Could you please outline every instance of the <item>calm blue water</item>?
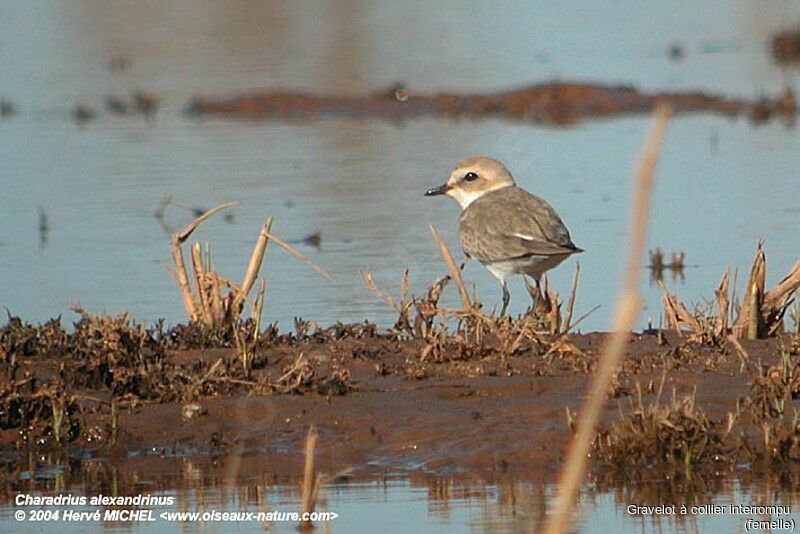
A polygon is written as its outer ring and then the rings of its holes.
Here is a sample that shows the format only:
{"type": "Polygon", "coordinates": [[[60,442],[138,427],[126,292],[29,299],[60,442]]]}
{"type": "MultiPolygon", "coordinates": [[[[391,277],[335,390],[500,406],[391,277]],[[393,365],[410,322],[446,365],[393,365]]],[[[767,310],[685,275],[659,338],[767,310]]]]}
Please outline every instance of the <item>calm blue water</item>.
{"type": "MultiPolygon", "coordinates": [[[[544,3],[413,3],[348,4],[301,2],[258,7],[246,2],[185,2],[5,2],[0,20],[0,93],[18,103],[20,115],[0,122],[0,304],[34,323],[64,312],[75,302],[94,312],[128,310],[139,320],[185,320],[178,293],[162,264],[169,261],[168,238],[152,214],[167,193],[183,206],[209,207],[225,201],[240,201],[231,224],[218,218],[203,225],[195,238],[211,242],[218,270],[236,282],[241,279],[258,228],[268,214],[275,217],[274,233],[291,241],[322,230],[322,251],[302,246],[302,251],[333,274],[333,284],[322,279],[275,247],[268,250],[263,272],[268,284],[265,319],[289,328],[295,315],[325,323],[369,319],[391,324],[393,312],[363,288],[357,272],[371,269],[380,285],[397,290],[402,269],[409,266],[416,292],[445,271],[426,226],[434,223],[461,257],[455,236],[457,205],[448,199],[425,199],[421,192],[445,179],[451,164],[469,154],[489,154],[505,161],[521,185],[548,199],[559,210],[584,253],[576,314],[601,305],[583,329],[606,329],[626,244],[631,167],[647,124],[647,118],[598,121],[563,129],[489,121],[412,120],[401,124],[343,119],[249,123],[217,120],[196,122],[181,117],[180,109],[193,94],[226,94],[249,88],[284,88],[327,93],[365,93],[402,80],[413,90],[491,91],[556,78],[632,83],[646,89],[700,89],[732,95],[752,96],[796,85],[796,73],[779,70],[768,57],[770,33],[800,16],[800,6],[792,3],[663,2],[643,8],[636,2],[584,2],[566,6],[544,3]],[[105,95],[125,95],[136,88],[151,91],[163,100],[156,122],[105,115],[82,129],[71,122],[69,110],[79,102],[101,111],[105,95]],[[52,226],[45,246],[39,243],[36,210],[45,207],[52,226]],[[133,61],[128,72],[110,72],[108,61],[121,55],[133,61]],[[687,51],[681,63],[667,60],[666,49],[677,42],[687,51]]],[[[796,131],[774,123],[755,129],[744,120],[697,116],[676,118],[670,127],[655,193],[649,246],[686,252],[686,282],[668,284],[687,302],[710,296],[726,264],[747,270],[759,236],[767,238],[768,284],[781,278],[800,254],[795,228],[800,217],[800,140],[796,131]]],[[[470,265],[465,276],[488,306],[497,304],[500,291],[494,280],[479,265],[470,265]]],[[[639,323],[659,315],[659,291],[643,281],[647,306],[639,323]]],[[[571,259],[550,276],[557,289],[567,294],[573,267],[571,259]]],[[[192,219],[189,211],[171,208],[165,220],[176,229],[192,219]]],[[[520,281],[513,282],[512,311],[521,312],[528,302],[520,281]]]]}

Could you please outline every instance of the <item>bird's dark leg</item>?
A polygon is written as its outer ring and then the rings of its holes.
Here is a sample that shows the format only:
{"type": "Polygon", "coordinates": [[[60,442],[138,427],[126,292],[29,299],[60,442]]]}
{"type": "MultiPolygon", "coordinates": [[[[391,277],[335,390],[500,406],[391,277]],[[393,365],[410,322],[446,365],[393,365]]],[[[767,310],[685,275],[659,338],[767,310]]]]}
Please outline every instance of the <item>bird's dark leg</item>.
{"type": "Polygon", "coordinates": [[[510,300],[510,293],[507,288],[505,281],[502,285],[503,295],[503,304],[501,312],[501,317],[506,315],[506,313],[510,300]]]}

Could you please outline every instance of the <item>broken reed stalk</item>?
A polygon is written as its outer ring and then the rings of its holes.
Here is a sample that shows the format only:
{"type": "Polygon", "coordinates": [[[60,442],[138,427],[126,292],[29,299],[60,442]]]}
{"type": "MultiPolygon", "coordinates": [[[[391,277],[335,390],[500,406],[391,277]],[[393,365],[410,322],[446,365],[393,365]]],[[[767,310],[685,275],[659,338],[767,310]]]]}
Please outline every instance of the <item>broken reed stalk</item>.
{"type": "Polygon", "coordinates": [[[433,225],[429,225],[430,231],[450,272],[452,278],[455,282],[458,289],[464,311],[471,309],[471,303],[459,270],[448,248],[433,225]]]}
{"type": "Polygon", "coordinates": [[[190,285],[182,250],[182,245],[199,225],[215,213],[236,203],[224,203],[205,212],[177,233],[173,234],[171,241],[172,256],[175,267],[174,277],[180,289],[184,307],[190,322],[201,322],[211,329],[237,322],[253,285],[258,276],[267,244],[270,239],[329,280],[333,280],[330,275],[303,255],[281,240],[269,233],[273,220],[271,216],[267,218],[257,238],[241,284],[238,286],[213,271],[209,246],[204,259],[198,242],[190,248],[197,297],[196,301],[190,285]],[[221,293],[226,286],[229,290],[225,296],[221,293]]]}
{"type": "Polygon", "coordinates": [[[255,320],[255,340],[257,340],[263,310],[264,298],[266,286],[266,282],[262,279],[259,284],[259,288],[256,299],[253,304],[253,308],[251,312],[251,318],[255,320]]]}
{"type": "Polygon", "coordinates": [[[237,204],[236,202],[227,202],[219,205],[205,212],[172,236],[171,241],[171,251],[175,268],[176,279],[180,290],[184,307],[190,322],[198,321],[200,317],[195,304],[189,284],[188,277],[181,246],[201,223],[217,212],[237,204]]]}
{"type": "MultiPolygon", "coordinates": [[[[205,274],[206,270],[204,269],[201,254],[201,247],[200,243],[194,243],[190,250],[193,270],[195,275],[195,285],[199,299],[199,313],[206,324],[212,324],[213,318],[210,311],[211,307],[209,301],[208,286],[205,274]]],[[[210,266],[208,270],[210,273],[210,266]]]]}
{"type": "Polygon", "coordinates": [[[654,110],[652,123],[636,166],[630,240],[627,264],[613,324],[613,332],[599,360],[598,369],[591,382],[588,396],[584,402],[578,418],[577,428],[559,477],[558,490],[553,512],[548,517],[544,532],[551,534],[564,533],[569,526],[580,485],[587,469],[588,457],[595,436],[600,414],[615,373],[620,361],[639,306],[638,287],[640,266],[643,256],[650,198],[654,180],[654,172],[672,109],[666,104],[659,104],[654,110]]]}
{"type": "Polygon", "coordinates": [[[792,302],[792,295],[800,286],[800,262],[796,263],[790,272],[770,290],[765,292],[766,256],[763,247],[763,241],[759,240],[757,249],[744,291],[742,301],[738,302],[736,295],[736,275],[734,275],[732,297],[728,297],[730,282],[730,268],[726,269],[719,284],[715,290],[717,314],[712,323],[705,318],[699,318],[689,312],[675,296],[670,294],[664,285],[660,284],[663,295],[663,304],[668,328],[672,328],[681,335],[683,327],[693,332],[693,336],[703,339],[710,335],[710,341],[720,343],[730,336],[742,339],[758,339],[772,336],[784,330],[784,316],[787,308],[792,302]]]}
{"type": "MultiPolygon", "coordinates": [[[[302,488],[301,515],[307,513],[313,513],[315,505],[316,488],[317,478],[315,474],[315,450],[318,437],[318,432],[313,424],[311,425],[307,435],[305,447],[305,453],[304,474],[302,488]]],[[[301,526],[311,524],[309,520],[301,522],[301,526]]]]}
{"type": "Polygon", "coordinates": [[[246,299],[249,292],[258,275],[268,241],[273,218],[270,215],[266,220],[256,240],[241,286],[241,295],[243,299],[246,299]]]}
{"type": "Polygon", "coordinates": [[[266,234],[267,237],[296,258],[300,260],[329,281],[333,281],[333,277],[323,269],[285,242],[268,232],[266,234]]]}
{"type": "Polygon", "coordinates": [[[699,331],[702,327],[700,323],[685,307],[679,300],[669,293],[663,281],[659,280],[658,284],[662,291],[662,299],[667,328],[671,328],[680,336],[682,336],[681,323],[685,324],[695,331],[699,331]]]}
{"type": "Polygon", "coordinates": [[[715,295],[717,303],[718,313],[715,324],[715,335],[719,338],[726,335],[728,327],[728,320],[730,304],[728,300],[730,273],[730,268],[726,268],[720,283],[715,291],[715,295]]]}
{"type": "Polygon", "coordinates": [[[763,247],[763,240],[759,240],[756,253],[747,282],[739,315],[733,327],[735,337],[750,339],[757,339],[759,335],[760,311],[762,307],[764,294],[766,270],[766,259],[763,247]]]}
{"type": "Polygon", "coordinates": [[[797,261],[787,275],[774,287],[766,293],[763,300],[765,307],[772,308],[780,308],[786,300],[800,287],[800,261],[797,261]]]}
{"type": "Polygon", "coordinates": [[[198,320],[198,314],[194,302],[188,279],[186,268],[181,247],[176,238],[178,234],[175,234],[172,239],[171,248],[172,255],[175,268],[175,278],[180,290],[183,303],[187,316],[190,322],[194,322],[198,320]]]}
{"type": "Polygon", "coordinates": [[[254,357],[259,335],[262,315],[266,282],[262,279],[259,284],[259,289],[253,304],[251,312],[251,317],[254,321],[253,341],[248,345],[247,339],[240,340],[238,329],[234,329],[235,340],[237,344],[237,348],[240,354],[245,374],[249,377],[251,365],[254,357]]]}
{"type": "Polygon", "coordinates": [[[567,307],[565,314],[565,319],[562,332],[567,332],[570,330],[570,326],[573,314],[573,311],[577,288],[580,271],[580,266],[579,262],[575,262],[575,269],[567,307]]]}

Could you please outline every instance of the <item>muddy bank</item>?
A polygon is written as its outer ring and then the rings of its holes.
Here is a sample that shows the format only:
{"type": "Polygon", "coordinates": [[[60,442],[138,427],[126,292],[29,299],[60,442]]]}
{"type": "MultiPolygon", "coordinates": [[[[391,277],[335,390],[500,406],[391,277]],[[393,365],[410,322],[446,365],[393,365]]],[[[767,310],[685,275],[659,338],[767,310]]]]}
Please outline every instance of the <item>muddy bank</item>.
{"type": "Polygon", "coordinates": [[[775,61],[782,64],[796,64],[800,63],[800,29],[796,28],[781,32],[775,35],[772,40],[772,54],[775,61]]]}
{"type": "MultiPolygon", "coordinates": [[[[427,341],[406,338],[365,323],[318,329],[298,320],[294,334],[263,333],[249,372],[242,371],[241,358],[228,333],[211,334],[196,327],[148,328],[128,321],[127,317],[86,316],[68,333],[55,321],[36,328],[13,319],[0,332],[4,383],[0,397],[0,463],[9,488],[18,484],[20,472],[47,468],[47,459],[108,460],[168,471],[187,459],[235,478],[259,474],[272,480],[292,481],[301,473],[303,442],[312,423],[320,432],[317,452],[318,468],[329,475],[370,479],[396,473],[477,477],[486,481],[510,478],[546,481],[554,477],[571,434],[571,427],[606,334],[526,335],[526,341],[509,347],[497,332],[487,332],[481,347],[465,344],[455,333],[434,350],[427,341]]],[[[686,461],[703,474],[725,478],[742,469],[787,470],[800,460],[800,431],[791,416],[800,396],[800,342],[796,333],[734,345],[699,343],[673,333],[655,331],[631,335],[624,364],[604,410],[601,435],[596,447],[595,474],[612,478],[660,463],[682,472],[686,461]],[[646,428],[650,418],[657,422],[655,437],[646,428]],[[680,448],[687,442],[695,448],[688,452],[680,448]]]]}
{"type": "Polygon", "coordinates": [[[185,106],[186,115],[199,117],[210,115],[245,119],[304,118],[329,115],[396,120],[424,116],[439,116],[451,118],[498,118],[517,121],[559,124],[568,124],[587,119],[632,114],[649,113],[657,102],[669,102],[677,113],[708,112],[729,115],[748,115],[755,122],[761,122],[775,115],[792,118],[797,111],[794,96],[788,89],[784,94],[755,100],[735,99],[699,92],[669,92],[647,93],[630,86],[567,82],[551,82],[490,94],[416,93],[400,85],[372,94],[360,96],[334,96],[275,91],[258,91],[227,97],[196,97],[185,106]]]}

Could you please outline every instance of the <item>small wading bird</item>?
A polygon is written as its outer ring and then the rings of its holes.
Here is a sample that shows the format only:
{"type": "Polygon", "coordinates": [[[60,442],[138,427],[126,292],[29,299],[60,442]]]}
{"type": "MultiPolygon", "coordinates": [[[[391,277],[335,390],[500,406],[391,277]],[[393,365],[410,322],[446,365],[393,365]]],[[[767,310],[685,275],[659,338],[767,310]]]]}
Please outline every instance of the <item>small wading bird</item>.
{"type": "Polygon", "coordinates": [[[544,200],[518,187],[508,169],[499,161],[486,157],[470,157],[456,164],[447,182],[426,192],[425,196],[446,195],[455,199],[462,208],[458,231],[460,243],[467,257],[477,259],[502,283],[503,301],[501,315],[505,315],[511,298],[505,280],[511,273],[531,276],[537,285],[542,274],[560,264],[571,254],[582,252],[571,240],[569,232],[556,211],[544,200]]]}

